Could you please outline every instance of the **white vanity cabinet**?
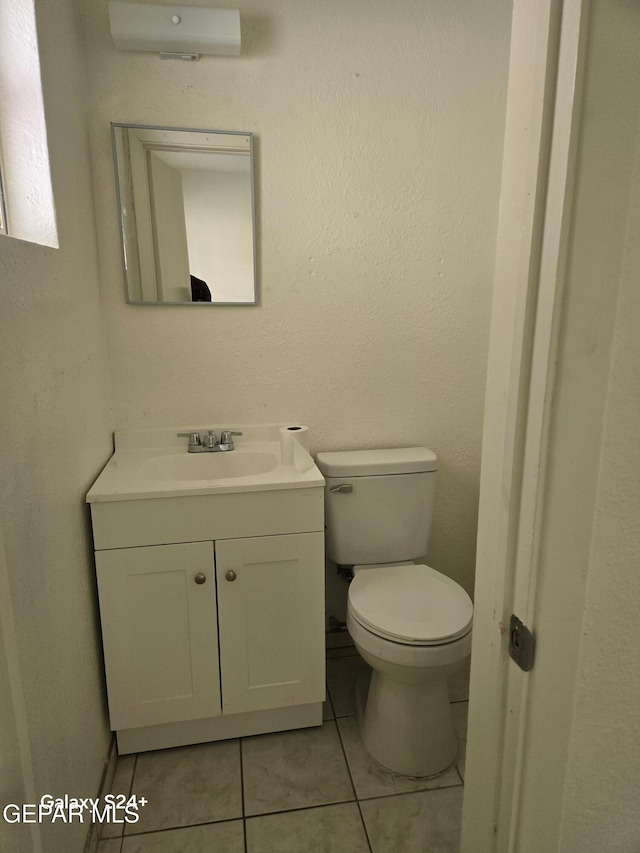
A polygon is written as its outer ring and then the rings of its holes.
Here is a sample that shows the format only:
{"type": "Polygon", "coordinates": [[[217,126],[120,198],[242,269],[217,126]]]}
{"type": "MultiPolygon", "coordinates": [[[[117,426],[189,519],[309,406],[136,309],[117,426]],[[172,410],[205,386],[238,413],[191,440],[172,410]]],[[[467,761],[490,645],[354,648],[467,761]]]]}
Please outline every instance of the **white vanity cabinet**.
{"type": "Polygon", "coordinates": [[[224,712],[231,714],[311,703],[324,696],[324,605],[321,614],[318,602],[324,603],[324,535],[320,533],[223,540],[215,543],[220,643],[220,669],[224,712]],[[320,572],[318,556],[323,564],[320,572]]]}
{"type": "Polygon", "coordinates": [[[318,487],[269,492],[96,502],[91,504],[110,721],[117,734],[120,754],[320,724],[325,693],[323,488],[318,487]]]}
{"type": "Polygon", "coordinates": [[[213,542],[190,543],[106,550],[95,553],[111,727],[115,730],[219,715],[221,711],[220,683],[218,664],[218,635],[213,542]]]}

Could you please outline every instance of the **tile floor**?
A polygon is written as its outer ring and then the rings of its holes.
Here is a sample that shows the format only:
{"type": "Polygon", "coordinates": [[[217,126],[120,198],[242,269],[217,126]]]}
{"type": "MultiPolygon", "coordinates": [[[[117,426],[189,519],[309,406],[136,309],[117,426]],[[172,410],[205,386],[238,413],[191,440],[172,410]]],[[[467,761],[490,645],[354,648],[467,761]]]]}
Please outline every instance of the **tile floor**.
{"type": "Polygon", "coordinates": [[[329,650],[327,662],[327,695],[323,727],[250,737],[119,757],[113,787],[114,793],[132,793],[149,799],[137,824],[121,826],[103,826],[98,853],[344,853],[457,853],[459,847],[468,700],[468,669],[453,677],[450,687],[453,714],[460,744],[456,765],[434,779],[420,781],[403,778],[384,770],[369,757],[361,743],[354,716],[354,681],[366,666],[352,647],[329,650]]]}

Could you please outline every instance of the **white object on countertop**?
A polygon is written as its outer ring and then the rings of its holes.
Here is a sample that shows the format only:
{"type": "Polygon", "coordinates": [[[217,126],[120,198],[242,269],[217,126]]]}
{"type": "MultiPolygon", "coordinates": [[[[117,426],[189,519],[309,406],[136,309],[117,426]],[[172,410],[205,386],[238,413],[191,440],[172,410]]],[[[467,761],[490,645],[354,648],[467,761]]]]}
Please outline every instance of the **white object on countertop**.
{"type": "Polygon", "coordinates": [[[295,425],[289,425],[279,429],[281,456],[282,465],[294,465],[295,448],[296,444],[300,445],[308,454],[309,450],[309,434],[307,426],[295,425]]]}

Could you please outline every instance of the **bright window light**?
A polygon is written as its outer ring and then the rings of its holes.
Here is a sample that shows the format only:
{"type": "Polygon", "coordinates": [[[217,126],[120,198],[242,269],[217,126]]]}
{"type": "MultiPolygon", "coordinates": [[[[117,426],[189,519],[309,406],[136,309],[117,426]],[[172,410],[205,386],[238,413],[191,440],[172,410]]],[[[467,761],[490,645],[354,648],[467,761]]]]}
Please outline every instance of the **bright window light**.
{"type": "Polygon", "coordinates": [[[58,241],[50,171],[36,27],[34,0],[0,0],[0,138],[2,142],[2,178],[3,194],[2,229],[5,234],[24,240],[54,247],[58,247],[58,241]]]}

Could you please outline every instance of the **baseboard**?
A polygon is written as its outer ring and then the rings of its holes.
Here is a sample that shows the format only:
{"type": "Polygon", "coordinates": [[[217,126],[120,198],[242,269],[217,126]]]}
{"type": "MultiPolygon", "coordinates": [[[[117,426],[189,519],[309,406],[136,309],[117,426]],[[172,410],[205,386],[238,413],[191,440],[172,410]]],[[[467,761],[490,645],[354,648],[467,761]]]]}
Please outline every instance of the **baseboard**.
{"type": "Polygon", "coordinates": [[[325,633],[325,644],[327,649],[333,649],[353,646],[353,641],[349,633],[346,631],[330,632],[325,633]]]}

